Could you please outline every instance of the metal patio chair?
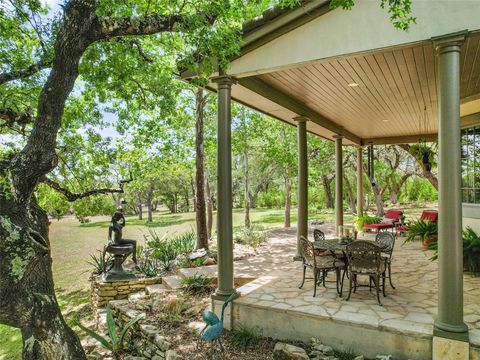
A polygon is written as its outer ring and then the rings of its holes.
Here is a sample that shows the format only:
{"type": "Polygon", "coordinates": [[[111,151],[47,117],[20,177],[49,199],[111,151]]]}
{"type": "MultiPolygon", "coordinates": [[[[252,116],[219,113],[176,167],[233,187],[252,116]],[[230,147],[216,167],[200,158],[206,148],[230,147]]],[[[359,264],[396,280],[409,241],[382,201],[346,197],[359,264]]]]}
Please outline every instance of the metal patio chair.
{"type": "Polygon", "coordinates": [[[382,290],[383,296],[386,296],[385,289],[386,263],[386,259],[381,256],[381,248],[373,242],[369,241],[359,240],[348,244],[346,250],[348,261],[347,269],[349,277],[349,292],[346,301],[350,299],[353,287],[353,292],[356,292],[357,287],[364,286],[370,287],[370,285],[357,285],[357,278],[359,275],[368,276],[369,280],[373,280],[376,290],[377,300],[380,306],[381,304],[380,297],[380,279],[382,279],[382,290]]]}
{"type": "Polygon", "coordinates": [[[341,294],[340,283],[340,271],[345,269],[345,264],[343,260],[337,258],[332,255],[318,255],[317,249],[315,249],[313,243],[302,236],[301,241],[303,275],[302,282],[299,287],[301,289],[304,284],[306,279],[314,279],[314,290],[313,297],[317,296],[316,295],[317,286],[321,281],[325,287],[326,280],[325,279],[328,271],[335,271],[336,277],[336,287],[337,293],[341,294]],[[306,269],[308,268],[312,269],[313,273],[313,278],[306,278],[306,269]],[[320,274],[323,276],[320,278],[320,274]]]}
{"type": "Polygon", "coordinates": [[[376,235],[375,242],[381,249],[382,253],[385,254],[383,257],[386,261],[387,270],[387,274],[386,276],[389,280],[390,285],[394,290],[395,288],[392,281],[391,268],[392,258],[396,237],[394,234],[385,232],[381,232],[376,235]]]}

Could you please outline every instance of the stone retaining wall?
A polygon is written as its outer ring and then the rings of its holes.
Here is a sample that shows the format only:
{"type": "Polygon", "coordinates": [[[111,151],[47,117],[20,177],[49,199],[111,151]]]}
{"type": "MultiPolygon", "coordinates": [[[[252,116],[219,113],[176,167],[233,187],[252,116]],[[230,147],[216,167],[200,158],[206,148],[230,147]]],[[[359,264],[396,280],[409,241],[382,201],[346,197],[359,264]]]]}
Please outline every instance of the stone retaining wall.
{"type": "MultiPolygon", "coordinates": [[[[125,344],[129,344],[131,349],[133,349],[141,356],[146,359],[159,360],[172,359],[181,359],[173,350],[170,350],[171,344],[161,334],[161,330],[154,325],[144,324],[140,320],[130,328],[125,337],[125,344]]],[[[118,329],[120,330],[132,319],[143,312],[130,308],[127,300],[117,300],[115,301],[110,301],[110,307],[118,329]]]]}
{"type": "Polygon", "coordinates": [[[142,278],[125,281],[103,282],[100,275],[94,275],[91,279],[91,304],[94,317],[96,319],[97,309],[106,307],[107,303],[112,300],[118,300],[127,299],[130,294],[144,291],[147,285],[158,284],[162,283],[161,277],[149,278],[142,278]]]}

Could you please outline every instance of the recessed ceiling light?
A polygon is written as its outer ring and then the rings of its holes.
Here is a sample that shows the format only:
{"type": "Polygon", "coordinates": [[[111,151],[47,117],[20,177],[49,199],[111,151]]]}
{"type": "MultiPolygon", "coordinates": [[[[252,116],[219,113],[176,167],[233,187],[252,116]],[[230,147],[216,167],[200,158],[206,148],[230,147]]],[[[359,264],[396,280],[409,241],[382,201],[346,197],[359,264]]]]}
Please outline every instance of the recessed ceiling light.
{"type": "Polygon", "coordinates": [[[385,122],[389,122],[389,120],[387,119],[385,119],[381,121],[385,122]]]}
{"type": "Polygon", "coordinates": [[[348,86],[351,87],[355,87],[359,86],[359,84],[357,83],[352,82],[354,83],[349,83],[348,86]]]}

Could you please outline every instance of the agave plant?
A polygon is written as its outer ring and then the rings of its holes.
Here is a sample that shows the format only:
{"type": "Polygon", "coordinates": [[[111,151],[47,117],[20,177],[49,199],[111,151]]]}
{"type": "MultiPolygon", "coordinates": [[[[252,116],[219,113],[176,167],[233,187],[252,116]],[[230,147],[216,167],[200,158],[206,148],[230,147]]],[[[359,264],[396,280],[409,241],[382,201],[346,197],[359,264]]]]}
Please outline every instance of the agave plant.
{"type": "Polygon", "coordinates": [[[94,268],[93,273],[99,275],[109,270],[113,265],[113,258],[109,253],[106,257],[101,250],[97,250],[98,254],[99,255],[93,254],[90,255],[90,260],[86,262],[94,268]]]}
{"type": "Polygon", "coordinates": [[[112,352],[113,357],[117,360],[122,358],[122,355],[125,350],[124,342],[127,331],[136,323],[144,318],[146,314],[138,314],[135,318],[131,320],[121,329],[120,334],[117,334],[115,323],[112,315],[111,310],[109,305],[107,305],[106,312],[107,317],[106,319],[107,321],[108,337],[102,335],[84,326],[79,322],[77,322],[77,325],[90,336],[95,339],[100,343],[102,347],[112,352]]]}

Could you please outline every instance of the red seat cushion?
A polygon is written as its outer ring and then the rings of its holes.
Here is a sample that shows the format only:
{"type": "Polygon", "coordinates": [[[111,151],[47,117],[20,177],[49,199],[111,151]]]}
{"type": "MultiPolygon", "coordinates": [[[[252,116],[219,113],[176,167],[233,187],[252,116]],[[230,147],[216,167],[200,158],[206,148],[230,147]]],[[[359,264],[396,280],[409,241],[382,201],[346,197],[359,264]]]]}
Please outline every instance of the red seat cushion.
{"type": "Polygon", "coordinates": [[[420,219],[421,220],[427,220],[432,221],[434,222],[438,220],[438,212],[436,211],[423,211],[421,216],[420,219]]]}
{"type": "Polygon", "coordinates": [[[395,226],[393,224],[385,223],[380,223],[378,224],[368,224],[364,225],[364,228],[374,229],[378,229],[391,228],[395,226]]]}
{"type": "Polygon", "coordinates": [[[395,229],[398,231],[407,231],[408,229],[408,227],[406,226],[397,226],[395,229]]]}
{"type": "Polygon", "coordinates": [[[400,220],[399,219],[403,212],[400,210],[388,210],[385,215],[385,219],[386,218],[390,219],[396,222],[400,220]]]}

